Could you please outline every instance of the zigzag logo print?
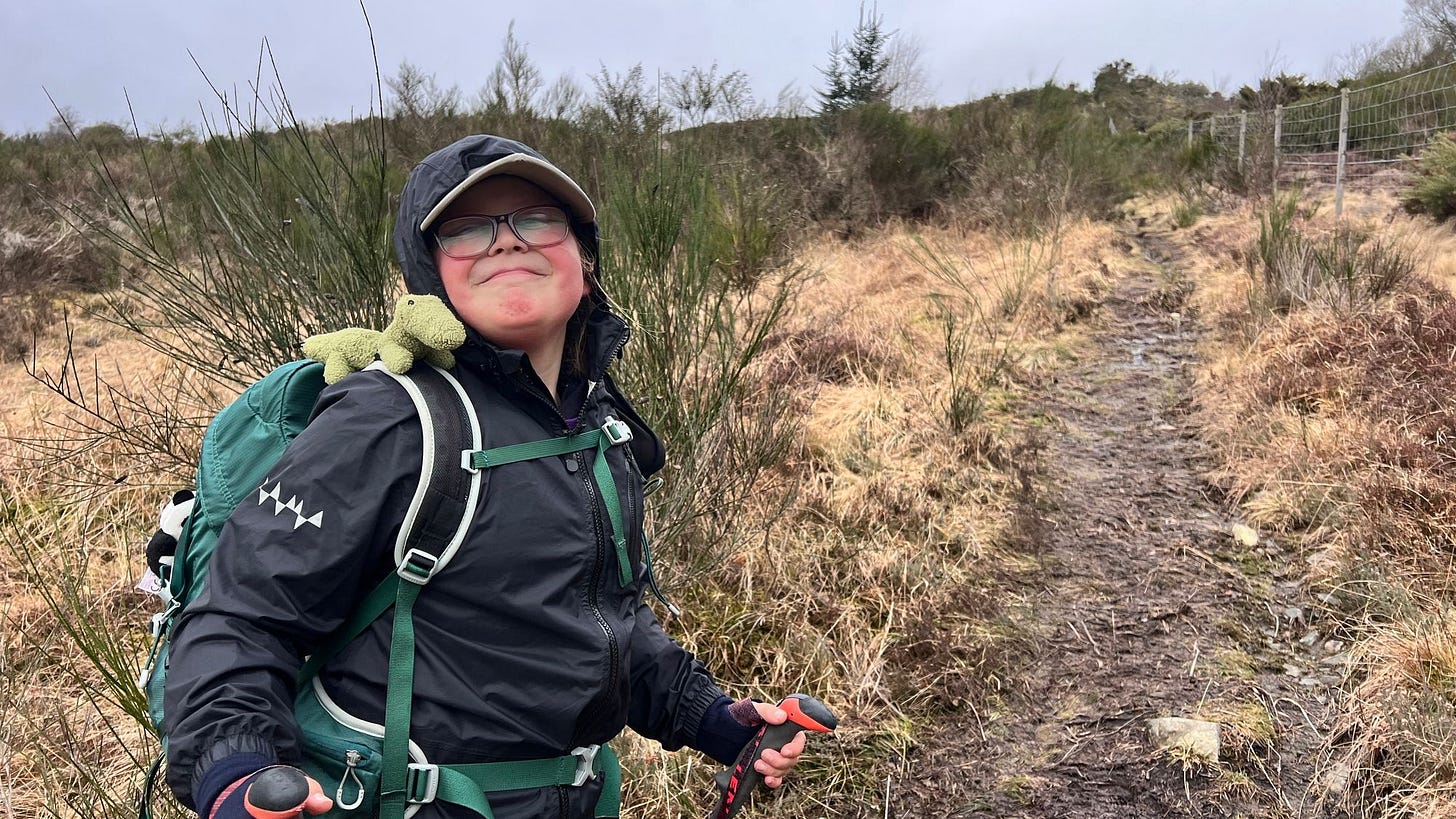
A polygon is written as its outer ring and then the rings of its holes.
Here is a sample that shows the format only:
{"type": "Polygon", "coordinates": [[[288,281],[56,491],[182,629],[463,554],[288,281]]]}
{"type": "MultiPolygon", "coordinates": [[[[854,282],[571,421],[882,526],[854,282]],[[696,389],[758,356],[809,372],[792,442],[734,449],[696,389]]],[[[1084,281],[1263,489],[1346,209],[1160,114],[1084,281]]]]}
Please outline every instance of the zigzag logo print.
{"type": "Polygon", "coordinates": [[[265,481],[259,490],[258,505],[263,505],[267,499],[273,499],[275,516],[279,515],[286,509],[292,511],[296,517],[293,528],[296,530],[306,523],[311,524],[317,528],[322,529],[323,510],[309,516],[304,515],[302,502],[295,494],[285,502],[280,499],[282,495],[281,482],[277,482],[270,489],[265,481]]]}

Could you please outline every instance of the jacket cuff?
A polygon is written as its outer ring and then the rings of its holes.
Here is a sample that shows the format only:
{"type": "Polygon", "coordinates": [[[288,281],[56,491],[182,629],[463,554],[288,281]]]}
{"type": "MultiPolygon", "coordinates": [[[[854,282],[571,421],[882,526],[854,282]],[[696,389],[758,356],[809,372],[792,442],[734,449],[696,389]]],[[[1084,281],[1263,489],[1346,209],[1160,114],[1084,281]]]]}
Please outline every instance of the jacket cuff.
{"type": "Polygon", "coordinates": [[[759,730],[758,726],[749,726],[741,722],[733,710],[734,702],[725,694],[711,704],[704,715],[692,746],[724,765],[732,765],[743,748],[759,730]]]}
{"type": "Polygon", "coordinates": [[[264,768],[277,764],[278,760],[271,746],[261,738],[249,735],[236,735],[219,740],[200,758],[193,770],[191,793],[199,816],[205,817],[209,815],[213,802],[224,789],[235,781],[264,768]]]}
{"type": "MultiPolygon", "coordinates": [[[[689,737],[696,738],[704,718],[711,707],[721,698],[727,698],[722,690],[708,678],[707,683],[699,687],[692,698],[682,704],[678,724],[682,729],[678,743],[687,744],[689,737]]],[[[703,673],[700,677],[707,677],[703,673]]]]}

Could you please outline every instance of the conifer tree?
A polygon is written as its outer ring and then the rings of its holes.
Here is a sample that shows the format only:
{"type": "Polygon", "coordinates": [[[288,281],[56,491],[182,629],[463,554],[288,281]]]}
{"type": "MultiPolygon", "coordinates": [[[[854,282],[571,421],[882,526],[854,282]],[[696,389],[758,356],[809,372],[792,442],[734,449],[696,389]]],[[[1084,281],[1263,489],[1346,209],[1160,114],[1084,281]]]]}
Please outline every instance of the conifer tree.
{"type": "Polygon", "coordinates": [[[882,17],[875,7],[871,7],[867,15],[865,7],[861,4],[859,21],[848,43],[842,43],[836,38],[831,47],[828,66],[820,70],[825,78],[827,87],[819,93],[821,101],[820,110],[821,115],[833,114],[862,104],[887,102],[895,89],[888,79],[890,64],[887,48],[894,33],[885,31],[882,17]]]}

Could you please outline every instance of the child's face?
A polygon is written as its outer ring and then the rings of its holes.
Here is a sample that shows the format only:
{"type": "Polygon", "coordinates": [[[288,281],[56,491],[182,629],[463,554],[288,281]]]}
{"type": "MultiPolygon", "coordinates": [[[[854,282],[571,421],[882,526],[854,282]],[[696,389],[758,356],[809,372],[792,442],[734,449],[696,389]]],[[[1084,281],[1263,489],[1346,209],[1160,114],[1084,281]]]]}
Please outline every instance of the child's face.
{"type": "MultiPolygon", "coordinates": [[[[564,342],[566,324],[588,291],[577,241],[572,235],[554,246],[534,247],[523,242],[505,222],[497,224],[495,240],[481,256],[473,259],[451,258],[434,242],[434,257],[447,295],[461,319],[497,346],[529,351],[564,342]]],[[[500,176],[478,182],[455,200],[435,222],[436,227],[461,216],[483,215],[496,216],[537,205],[560,205],[554,198],[535,185],[517,177],[500,176]]]]}

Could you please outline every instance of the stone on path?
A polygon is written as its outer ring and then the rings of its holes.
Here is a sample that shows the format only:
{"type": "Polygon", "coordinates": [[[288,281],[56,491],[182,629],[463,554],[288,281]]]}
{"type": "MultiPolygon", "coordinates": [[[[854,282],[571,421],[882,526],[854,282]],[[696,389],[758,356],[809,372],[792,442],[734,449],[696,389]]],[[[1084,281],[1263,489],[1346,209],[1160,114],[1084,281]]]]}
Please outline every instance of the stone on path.
{"type": "Polygon", "coordinates": [[[1155,749],[1163,751],[1180,751],[1192,757],[1214,763],[1218,762],[1220,750],[1220,724],[1211,722],[1175,717],[1151,719],[1148,723],[1149,736],[1155,749]]]}
{"type": "Polygon", "coordinates": [[[1245,547],[1252,547],[1258,544],[1259,540],[1259,534],[1255,529],[1244,524],[1234,524],[1231,531],[1236,541],[1241,545],[1245,547]]]}

